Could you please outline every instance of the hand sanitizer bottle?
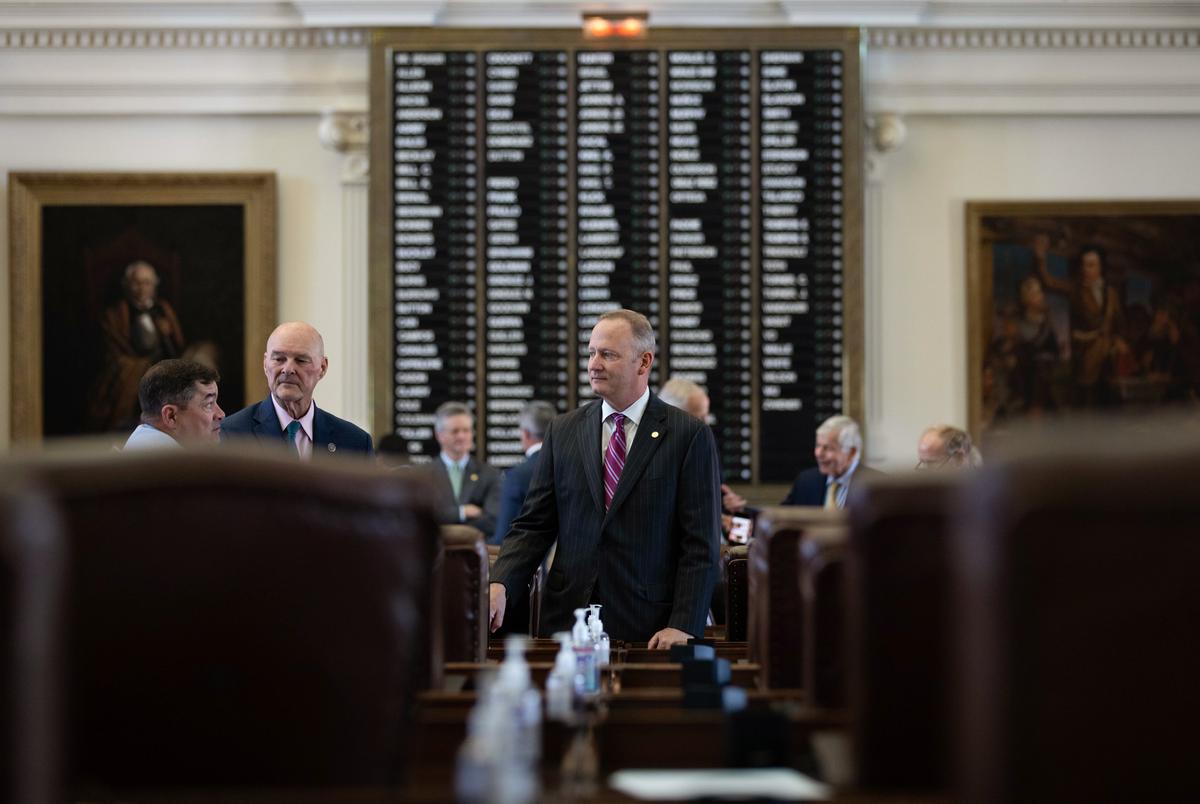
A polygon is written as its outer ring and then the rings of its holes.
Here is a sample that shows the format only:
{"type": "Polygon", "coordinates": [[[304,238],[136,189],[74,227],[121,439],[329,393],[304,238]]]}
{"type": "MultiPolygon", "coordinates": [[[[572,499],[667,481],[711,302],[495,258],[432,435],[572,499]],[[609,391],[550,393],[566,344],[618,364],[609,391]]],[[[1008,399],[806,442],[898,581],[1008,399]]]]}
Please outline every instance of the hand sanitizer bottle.
{"type": "Polygon", "coordinates": [[[547,678],[546,691],[546,708],[548,717],[566,723],[572,722],[577,697],[583,693],[582,684],[577,685],[576,657],[572,645],[571,633],[559,632],[553,636],[560,643],[560,649],[556,657],[555,666],[547,678]]]}
{"type": "Polygon", "coordinates": [[[588,694],[599,692],[599,674],[595,659],[594,646],[590,631],[584,620],[587,610],[583,608],[574,609],[574,614],[576,621],[572,630],[572,639],[577,665],[577,671],[583,678],[584,692],[588,694]]]}
{"type": "Polygon", "coordinates": [[[593,604],[589,606],[590,616],[588,624],[592,636],[596,654],[596,663],[598,667],[608,666],[610,662],[610,638],[605,632],[600,616],[601,604],[593,604]]]}
{"type": "Polygon", "coordinates": [[[529,668],[524,656],[527,638],[521,635],[514,634],[507,636],[505,644],[506,652],[494,686],[494,694],[501,697],[517,728],[516,751],[522,762],[529,762],[535,770],[541,754],[541,701],[539,692],[532,684],[529,668]]]}

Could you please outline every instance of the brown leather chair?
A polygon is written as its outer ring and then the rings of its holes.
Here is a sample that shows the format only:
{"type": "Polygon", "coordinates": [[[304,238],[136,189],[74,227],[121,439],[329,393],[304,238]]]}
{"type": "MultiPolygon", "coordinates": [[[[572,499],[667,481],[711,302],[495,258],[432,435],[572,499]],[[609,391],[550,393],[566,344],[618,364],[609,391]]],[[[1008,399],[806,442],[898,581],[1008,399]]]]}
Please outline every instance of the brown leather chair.
{"type": "MultiPolygon", "coordinates": [[[[748,618],[747,635],[751,660],[763,666],[763,684],[770,689],[800,689],[805,685],[805,661],[840,661],[824,657],[841,651],[841,635],[825,629],[821,634],[835,642],[822,642],[819,647],[825,654],[814,659],[805,651],[804,627],[812,621],[806,614],[804,587],[806,558],[802,550],[804,540],[816,533],[823,534],[825,544],[832,546],[845,531],[843,512],[803,507],[773,507],[764,509],[757,520],[756,537],[749,548],[748,618]]],[[[834,604],[841,605],[839,593],[834,604]]],[[[832,616],[827,613],[823,615],[826,621],[832,616]]]]}
{"type": "Polygon", "coordinates": [[[74,790],[219,786],[375,784],[395,779],[403,755],[402,732],[413,687],[429,670],[430,581],[439,539],[423,482],[353,462],[315,461],[311,464],[224,447],[220,450],[48,459],[27,468],[52,490],[64,514],[71,556],[68,595],[70,776],[74,790]]]}
{"type": "Polygon", "coordinates": [[[59,518],[48,497],[9,472],[0,471],[0,634],[3,640],[0,655],[0,800],[46,804],[60,800],[61,747],[60,734],[61,662],[61,600],[64,565],[63,545],[59,518]]]}
{"type": "Polygon", "coordinates": [[[748,577],[749,547],[740,545],[728,548],[722,556],[725,585],[725,603],[726,637],[728,641],[746,641],[748,620],[748,577]]]}
{"type": "Polygon", "coordinates": [[[489,561],[484,536],[477,528],[464,525],[443,525],[441,531],[444,548],[442,580],[442,611],[443,655],[446,662],[485,662],[487,657],[489,603],[487,594],[489,561]]]}
{"type": "Polygon", "coordinates": [[[841,708],[847,705],[848,659],[846,612],[847,608],[845,573],[847,533],[843,525],[832,529],[818,528],[810,532],[801,545],[803,614],[803,685],[811,705],[826,708],[841,708]]]}
{"type": "Polygon", "coordinates": [[[1200,671],[1200,435],[1188,424],[1159,435],[1143,424],[1134,434],[1107,428],[1059,442],[1044,433],[1034,449],[985,470],[973,488],[954,558],[961,608],[959,639],[962,646],[963,800],[974,802],[1085,802],[1194,801],[1200,799],[1199,775],[1200,671]]]}
{"type": "Polygon", "coordinates": [[[850,532],[849,585],[851,693],[858,784],[863,788],[897,790],[944,790],[948,782],[950,696],[951,594],[948,548],[950,506],[961,475],[928,472],[878,478],[853,497],[849,510],[850,532]]]}

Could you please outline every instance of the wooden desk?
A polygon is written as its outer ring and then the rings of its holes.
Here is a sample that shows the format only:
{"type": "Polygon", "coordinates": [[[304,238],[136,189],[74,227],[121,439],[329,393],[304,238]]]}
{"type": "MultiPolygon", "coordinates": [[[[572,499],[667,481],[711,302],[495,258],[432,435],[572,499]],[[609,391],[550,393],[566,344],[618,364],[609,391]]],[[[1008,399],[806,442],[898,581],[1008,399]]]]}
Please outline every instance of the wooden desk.
{"type": "MultiPolygon", "coordinates": [[[[663,662],[636,664],[613,664],[602,670],[602,682],[603,688],[620,690],[643,687],[678,689],[681,685],[682,664],[663,662]]],[[[473,690],[480,672],[495,671],[501,666],[497,662],[479,663],[447,662],[444,667],[444,674],[448,685],[465,680],[461,690],[473,690]]],[[[747,688],[758,688],[761,674],[761,666],[748,662],[740,662],[731,665],[731,681],[735,685],[747,688]]],[[[537,687],[544,689],[547,677],[553,668],[553,662],[528,662],[532,683],[537,687]]]]}

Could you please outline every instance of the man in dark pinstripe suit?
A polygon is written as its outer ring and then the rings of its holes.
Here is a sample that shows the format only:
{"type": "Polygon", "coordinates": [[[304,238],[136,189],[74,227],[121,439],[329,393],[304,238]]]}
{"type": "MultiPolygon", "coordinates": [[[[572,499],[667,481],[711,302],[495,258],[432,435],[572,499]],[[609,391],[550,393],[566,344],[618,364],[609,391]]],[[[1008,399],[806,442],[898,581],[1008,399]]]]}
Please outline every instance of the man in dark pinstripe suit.
{"type": "Polygon", "coordinates": [[[702,634],[716,573],[721,503],[719,464],[714,439],[707,425],[648,393],[648,382],[655,351],[654,332],[644,315],[623,309],[602,315],[590,335],[588,368],[591,387],[601,398],[554,420],[545,437],[540,461],[521,512],[505,538],[490,583],[491,630],[501,626],[508,597],[523,590],[552,545],[558,546],[542,599],[541,628],[543,635],[570,629],[574,610],[591,602],[602,603],[605,628],[614,640],[647,641],[652,648],[663,648],[702,634]]]}

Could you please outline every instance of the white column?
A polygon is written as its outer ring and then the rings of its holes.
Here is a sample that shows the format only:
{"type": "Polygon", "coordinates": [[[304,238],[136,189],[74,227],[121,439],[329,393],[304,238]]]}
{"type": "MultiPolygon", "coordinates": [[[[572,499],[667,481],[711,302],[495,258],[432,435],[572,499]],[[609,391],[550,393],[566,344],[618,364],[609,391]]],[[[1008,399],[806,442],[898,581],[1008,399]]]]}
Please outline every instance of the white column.
{"type": "Polygon", "coordinates": [[[883,366],[883,241],[883,205],[884,155],[902,145],[906,136],[906,129],[900,116],[892,113],[880,113],[869,117],[870,150],[866,158],[864,197],[864,368],[864,428],[867,434],[866,457],[871,464],[887,464],[890,458],[883,420],[885,408],[883,366]]]}
{"type": "Polygon", "coordinates": [[[371,403],[369,367],[368,248],[368,120],[366,114],[326,110],[322,115],[318,134],[323,145],[344,155],[341,176],[341,226],[342,256],[341,273],[343,306],[342,315],[343,329],[340,335],[344,357],[340,371],[344,388],[342,416],[369,431],[371,423],[371,403]]]}

